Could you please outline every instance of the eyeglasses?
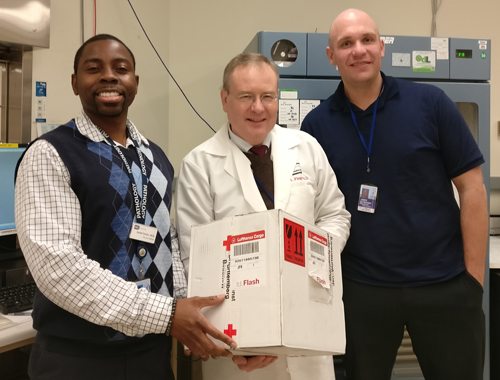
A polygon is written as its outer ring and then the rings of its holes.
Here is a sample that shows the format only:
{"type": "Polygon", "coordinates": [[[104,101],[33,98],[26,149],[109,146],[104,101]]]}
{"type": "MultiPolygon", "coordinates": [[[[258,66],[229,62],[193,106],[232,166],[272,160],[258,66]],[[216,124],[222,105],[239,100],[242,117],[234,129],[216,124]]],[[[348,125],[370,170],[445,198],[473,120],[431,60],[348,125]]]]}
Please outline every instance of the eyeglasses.
{"type": "MultiPolygon", "coordinates": [[[[238,96],[234,95],[233,95],[237,100],[237,101],[243,105],[249,106],[253,104],[256,100],[256,96],[249,94],[243,94],[238,96]]],[[[276,94],[265,94],[261,96],[260,95],[260,100],[263,105],[265,106],[269,106],[273,104],[277,101],[278,98],[276,94]]]]}

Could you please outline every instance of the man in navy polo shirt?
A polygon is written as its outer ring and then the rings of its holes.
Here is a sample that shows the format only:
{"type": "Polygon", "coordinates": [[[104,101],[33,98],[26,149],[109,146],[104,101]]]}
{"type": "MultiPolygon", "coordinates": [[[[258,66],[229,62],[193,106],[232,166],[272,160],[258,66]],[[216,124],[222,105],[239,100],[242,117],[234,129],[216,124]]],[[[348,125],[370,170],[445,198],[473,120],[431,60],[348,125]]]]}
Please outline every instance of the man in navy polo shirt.
{"type": "Polygon", "coordinates": [[[389,380],[405,327],[411,336],[414,350],[426,379],[482,379],[485,345],[485,329],[482,303],[488,221],[487,198],[480,166],[484,159],[466,124],[454,103],[437,87],[395,79],[380,72],[384,46],[374,21],[363,11],[350,9],[340,13],[331,26],[327,54],[331,64],[338,67],[342,80],[336,92],[307,116],[301,128],[315,137],[324,148],[346,200],[346,206],[352,217],[351,235],[342,254],[347,345],[344,361],[348,380],[389,380]],[[460,208],[454,198],[452,183],[457,187],[460,199],[460,208]]]}

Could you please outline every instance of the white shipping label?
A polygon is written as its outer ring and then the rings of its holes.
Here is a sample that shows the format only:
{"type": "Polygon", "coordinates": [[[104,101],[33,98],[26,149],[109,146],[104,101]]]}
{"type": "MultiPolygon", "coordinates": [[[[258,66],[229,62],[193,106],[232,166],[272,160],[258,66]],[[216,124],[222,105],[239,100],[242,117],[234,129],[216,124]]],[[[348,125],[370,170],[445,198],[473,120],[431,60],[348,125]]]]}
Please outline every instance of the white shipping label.
{"type": "Polygon", "coordinates": [[[330,289],[329,264],[328,243],[326,238],[308,230],[308,237],[307,241],[308,247],[308,273],[311,278],[325,288],[330,289]]]}
{"type": "Polygon", "coordinates": [[[232,236],[231,241],[231,250],[230,277],[231,288],[234,289],[252,287],[258,287],[266,285],[266,274],[267,276],[266,264],[265,243],[266,245],[265,231],[261,230],[241,235],[232,236]]]}

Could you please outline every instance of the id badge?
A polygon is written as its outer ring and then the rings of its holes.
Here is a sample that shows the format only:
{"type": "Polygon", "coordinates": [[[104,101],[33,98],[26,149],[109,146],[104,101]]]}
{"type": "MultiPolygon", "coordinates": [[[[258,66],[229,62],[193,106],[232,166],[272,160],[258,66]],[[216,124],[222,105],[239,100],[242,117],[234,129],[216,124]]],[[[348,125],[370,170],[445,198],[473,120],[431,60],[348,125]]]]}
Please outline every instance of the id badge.
{"type": "Polygon", "coordinates": [[[157,231],[157,227],[148,226],[138,223],[133,223],[132,226],[129,237],[134,240],[141,241],[147,243],[154,243],[156,239],[157,231]]]}
{"type": "Polygon", "coordinates": [[[378,188],[375,186],[366,184],[362,184],[360,188],[359,198],[358,205],[358,211],[370,213],[374,213],[376,206],[378,194],[378,188]]]}
{"type": "Polygon", "coordinates": [[[150,292],[151,290],[151,282],[149,278],[144,278],[146,279],[139,280],[135,282],[137,286],[138,289],[144,288],[150,292]]]}

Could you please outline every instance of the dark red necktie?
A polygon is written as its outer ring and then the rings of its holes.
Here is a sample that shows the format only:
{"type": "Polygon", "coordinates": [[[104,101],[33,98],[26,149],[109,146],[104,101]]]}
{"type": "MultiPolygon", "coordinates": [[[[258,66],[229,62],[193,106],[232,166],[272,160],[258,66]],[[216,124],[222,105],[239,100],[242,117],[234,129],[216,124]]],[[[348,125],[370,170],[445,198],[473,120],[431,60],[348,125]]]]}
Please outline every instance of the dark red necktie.
{"type": "Polygon", "coordinates": [[[263,156],[266,154],[267,150],[267,146],[265,145],[260,145],[258,146],[254,146],[249,150],[253,153],[259,156],[263,156]]]}

